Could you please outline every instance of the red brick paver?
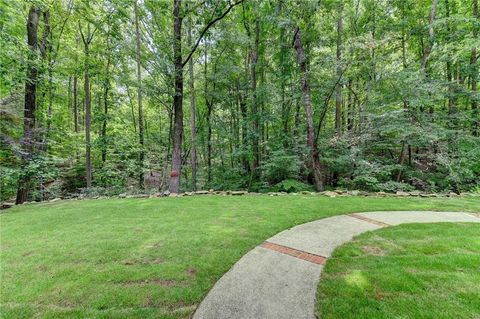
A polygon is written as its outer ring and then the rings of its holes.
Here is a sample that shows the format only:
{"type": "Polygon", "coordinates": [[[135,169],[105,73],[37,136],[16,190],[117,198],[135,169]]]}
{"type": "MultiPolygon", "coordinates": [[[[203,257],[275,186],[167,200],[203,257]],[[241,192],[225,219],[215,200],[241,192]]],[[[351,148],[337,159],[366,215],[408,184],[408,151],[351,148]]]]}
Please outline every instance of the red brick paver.
{"type": "Polygon", "coordinates": [[[378,226],[385,227],[391,226],[389,224],[372,219],[358,214],[353,213],[348,216],[350,216],[354,218],[368,222],[372,224],[374,224],[378,226]]]}
{"type": "Polygon", "coordinates": [[[276,244],[267,241],[260,245],[262,247],[288,255],[320,265],[324,265],[326,261],[327,258],[323,256],[313,254],[285,246],[276,244]]]}

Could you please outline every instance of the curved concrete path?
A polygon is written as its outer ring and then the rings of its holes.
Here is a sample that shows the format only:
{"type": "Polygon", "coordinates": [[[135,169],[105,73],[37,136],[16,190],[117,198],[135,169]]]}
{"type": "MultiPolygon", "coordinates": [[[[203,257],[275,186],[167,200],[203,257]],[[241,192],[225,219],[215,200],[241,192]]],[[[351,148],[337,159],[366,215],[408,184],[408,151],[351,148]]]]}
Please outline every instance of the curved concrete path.
{"type": "Polygon", "coordinates": [[[479,215],[471,213],[449,212],[431,212],[410,211],[406,212],[370,212],[336,216],[322,219],[297,226],[279,233],[246,254],[218,281],[197,309],[193,317],[195,319],[243,318],[247,319],[315,318],[314,310],[317,285],[325,262],[336,247],[350,240],[358,234],[388,226],[406,223],[461,222],[480,222],[479,215]]]}

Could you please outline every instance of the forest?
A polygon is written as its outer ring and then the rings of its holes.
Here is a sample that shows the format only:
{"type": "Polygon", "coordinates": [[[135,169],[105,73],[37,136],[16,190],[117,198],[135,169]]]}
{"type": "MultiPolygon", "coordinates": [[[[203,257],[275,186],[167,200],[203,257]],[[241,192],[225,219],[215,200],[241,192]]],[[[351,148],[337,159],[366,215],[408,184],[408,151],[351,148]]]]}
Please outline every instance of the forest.
{"type": "Polygon", "coordinates": [[[393,192],[401,191],[456,192],[480,191],[480,121],[478,84],[479,29],[478,0],[195,0],[0,0],[0,200],[16,199],[16,204],[65,196],[111,196],[125,193],[182,192],[206,189],[260,192],[339,189],[393,192]]]}

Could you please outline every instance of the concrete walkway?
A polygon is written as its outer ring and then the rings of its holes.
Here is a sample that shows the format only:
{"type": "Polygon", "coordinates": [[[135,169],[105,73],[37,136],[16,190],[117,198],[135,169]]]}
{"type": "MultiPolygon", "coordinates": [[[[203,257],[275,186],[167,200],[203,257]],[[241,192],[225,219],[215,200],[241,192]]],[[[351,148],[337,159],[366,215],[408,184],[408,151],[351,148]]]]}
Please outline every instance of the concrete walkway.
{"type": "Polygon", "coordinates": [[[284,231],[274,236],[242,257],[215,285],[200,305],[192,318],[197,319],[203,318],[214,319],[228,318],[263,319],[285,319],[315,318],[314,311],[316,291],[323,265],[336,247],[350,240],[356,235],[384,227],[406,223],[465,222],[480,222],[478,215],[468,213],[450,212],[423,212],[409,211],[407,212],[375,212],[336,216],[300,225],[284,231]]]}

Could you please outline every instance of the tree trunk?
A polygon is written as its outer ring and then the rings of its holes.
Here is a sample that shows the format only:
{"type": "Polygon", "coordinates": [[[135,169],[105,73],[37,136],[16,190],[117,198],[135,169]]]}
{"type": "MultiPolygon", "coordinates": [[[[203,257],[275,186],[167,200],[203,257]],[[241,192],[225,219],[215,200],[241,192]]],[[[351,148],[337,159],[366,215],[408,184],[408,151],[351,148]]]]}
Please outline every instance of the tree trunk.
{"type": "Polygon", "coordinates": [[[342,58],[342,44],[343,22],[343,2],[341,1],[338,5],[337,35],[336,61],[337,65],[336,70],[336,75],[339,80],[336,87],[336,100],[335,123],[335,127],[337,135],[341,135],[342,131],[342,81],[340,80],[342,76],[342,64],[341,66],[342,58]]]}
{"type": "Polygon", "coordinates": [[[91,101],[89,69],[89,48],[87,44],[85,47],[85,66],[84,85],[85,97],[84,101],[85,109],[85,146],[86,152],[85,156],[86,172],[86,187],[90,188],[92,183],[91,160],[91,139],[90,135],[91,121],[91,101]]]}
{"type": "Polygon", "coordinates": [[[208,50],[208,42],[206,39],[205,43],[204,58],[204,92],[205,104],[207,108],[206,118],[207,130],[207,181],[211,183],[211,173],[212,151],[212,131],[211,118],[213,106],[213,102],[208,98],[209,93],[208,92],[208,50]]]}
{"type": "Polygon", "coordinates": [[[174,86],[175,92],[173,100],[174,120],[173,140],[172,163],[172,169],[170,177],[170,182],[169,189],[171,193],[179,193],[180,187],[180,178],[182,163],[181,153],[183,129],[183,75],[182,52],[181,44],[182,26],[182,18],[180,13],[181,5],[181,0],[174,0],[174,7],[173,11],[174,21],[174,41],[173,45],[174,71],[174,86]]]}
{"type": "Polygon", "coordinates": [[[137,79],[138,115],[139,139],[139,144],[140,149],[139,156],[139,188],[144,189],[144,138],[143,108],[142,103],[141,61],[141,43],[139,27],[138,15],[137,0],[134,0],[135,29],[136,35],[136,45],[137,79]]]}
{"type": "Polygon", "coordinates": [[[436,13],[436,9],[438,4],[438,0],[433,0],[429,16],[429,37],[428,42],[423,53],[423,55],[421,65],[421,69],[426,75],[426,70],[428,61],[433,47],[434,41],[434,35],[435,37],[433,25],[435,19],[436,13]]]}
{"type": "Polygon", "coordinates": [[[297,27],[295,31],[294,40],[294,47],[296,51],[301,75],[301,83],[305,110],[307,118],[307,145],[310,150],[310,166],[313,172],[315,186],[318,191],[324,191],[324,184],[317,146],[315,142],[313,119],[313,111],[311,103],[310,89],[308,75],[307,60],[302,42],[300,29],[297,27]]]}
{"type": "Polygon", "coordinates": [[[78,79],[76,75],[73,78],[73,102],[74,128],[74,132],[77,133],[78,133],[78,79]]]}
{"type": "Polygon", "coordinates": [[[90,188],[92,184],[91,154],[91,140],[90,136],[91,120],[91,98],[90,85],[89,66],[90,44],[93,38],[94,32],[91,32],[90,23],[87,24],[87,32],[86,37],[83,33],[80,23],[79,24],[79,29],[84,45],[85,58],[84,63],[84,95],[85,117],[85,147],[86,151],[85,155],[86,183],[86,187],[90,188]]]}
{"type": "Polygon", "coordinates": [[[19,176],[16,200],[16,204],[21,204],[25,202],[28,196],[30,187],[30,177],[26,170],[30,160],[33,155],[35,147],[35,138],[34,134],[36,105],[36,95],[38,71],[35,62],[38,46],[38,28],[40,9],[33,5],[29,11],[27,22],[27,42],[29,49],[29,55],[27,69],[27,78],[25,82],[24,120],[24,134],[22,144],[23,153],[22,156],[22,174],[19,176]]]}
{"type": "Polygon", "coordinates": [[[260,160],[259,139],[260,135],[259,126],[259,111],[257,93],[257,74],[256,67],[258,59],[260,24],[258,16],[255,21],[255,41],[253,49],[251,53],[251,59],[252,99],[253,128],[253,161],[252,170],[255,176],[258,174],[257,170],[259,166],[260,160]]]}
{"type": "MultiPolygon", "coordinates": [[[[101,155],[102,159],[102,163],[106,163],[107,151],[107,128],[108,106],[108,101],[109,89],[110,83],[109,85],[108,73],[107,75],[107,79],[105,79],[104,90],[104,97],[103,101],[104,111],[102,125],[101,133],[102,139],[102,153],[101,155]]],[[[108,71],[108,67],[107,65],[107,69],[108,71]]]]}
{"type": "MultiPolygon", "coordinates": [[[[477,59],[477,50],[474,46],[471,53],[471,82],[472,94],[473,96],[471,100],[472,116],[473,120],[472,127],[472,134],[475,136],[479,136],[480,132],[479,133],[480,125],[480,115],[478,111],[477,90],[477,78],[478,74],[477,59]]],[[[473,0],[473,15],[476,24],[478,21],[478,0],[473,0]]],[[[475,40],[478,36],[478,29],[476,25],[474,25],[473,30],[473,36],[475,40]]]]}
{"type": "MultiPolygon", "coordinates": [[[[197,162],[197,157],[196,134],[196,116],[195,95],[194,80],[193,59],[189,59],[189,75],[190,79],[189,83],[190,93],[190,115],[191,137],[191,156],[192,178],[192,190],[195,191],[196,189],[197,162]]],[[[188,45],[191,46],[192,44],[192,23],[189,19],[188,32],[188,45]]]]}

